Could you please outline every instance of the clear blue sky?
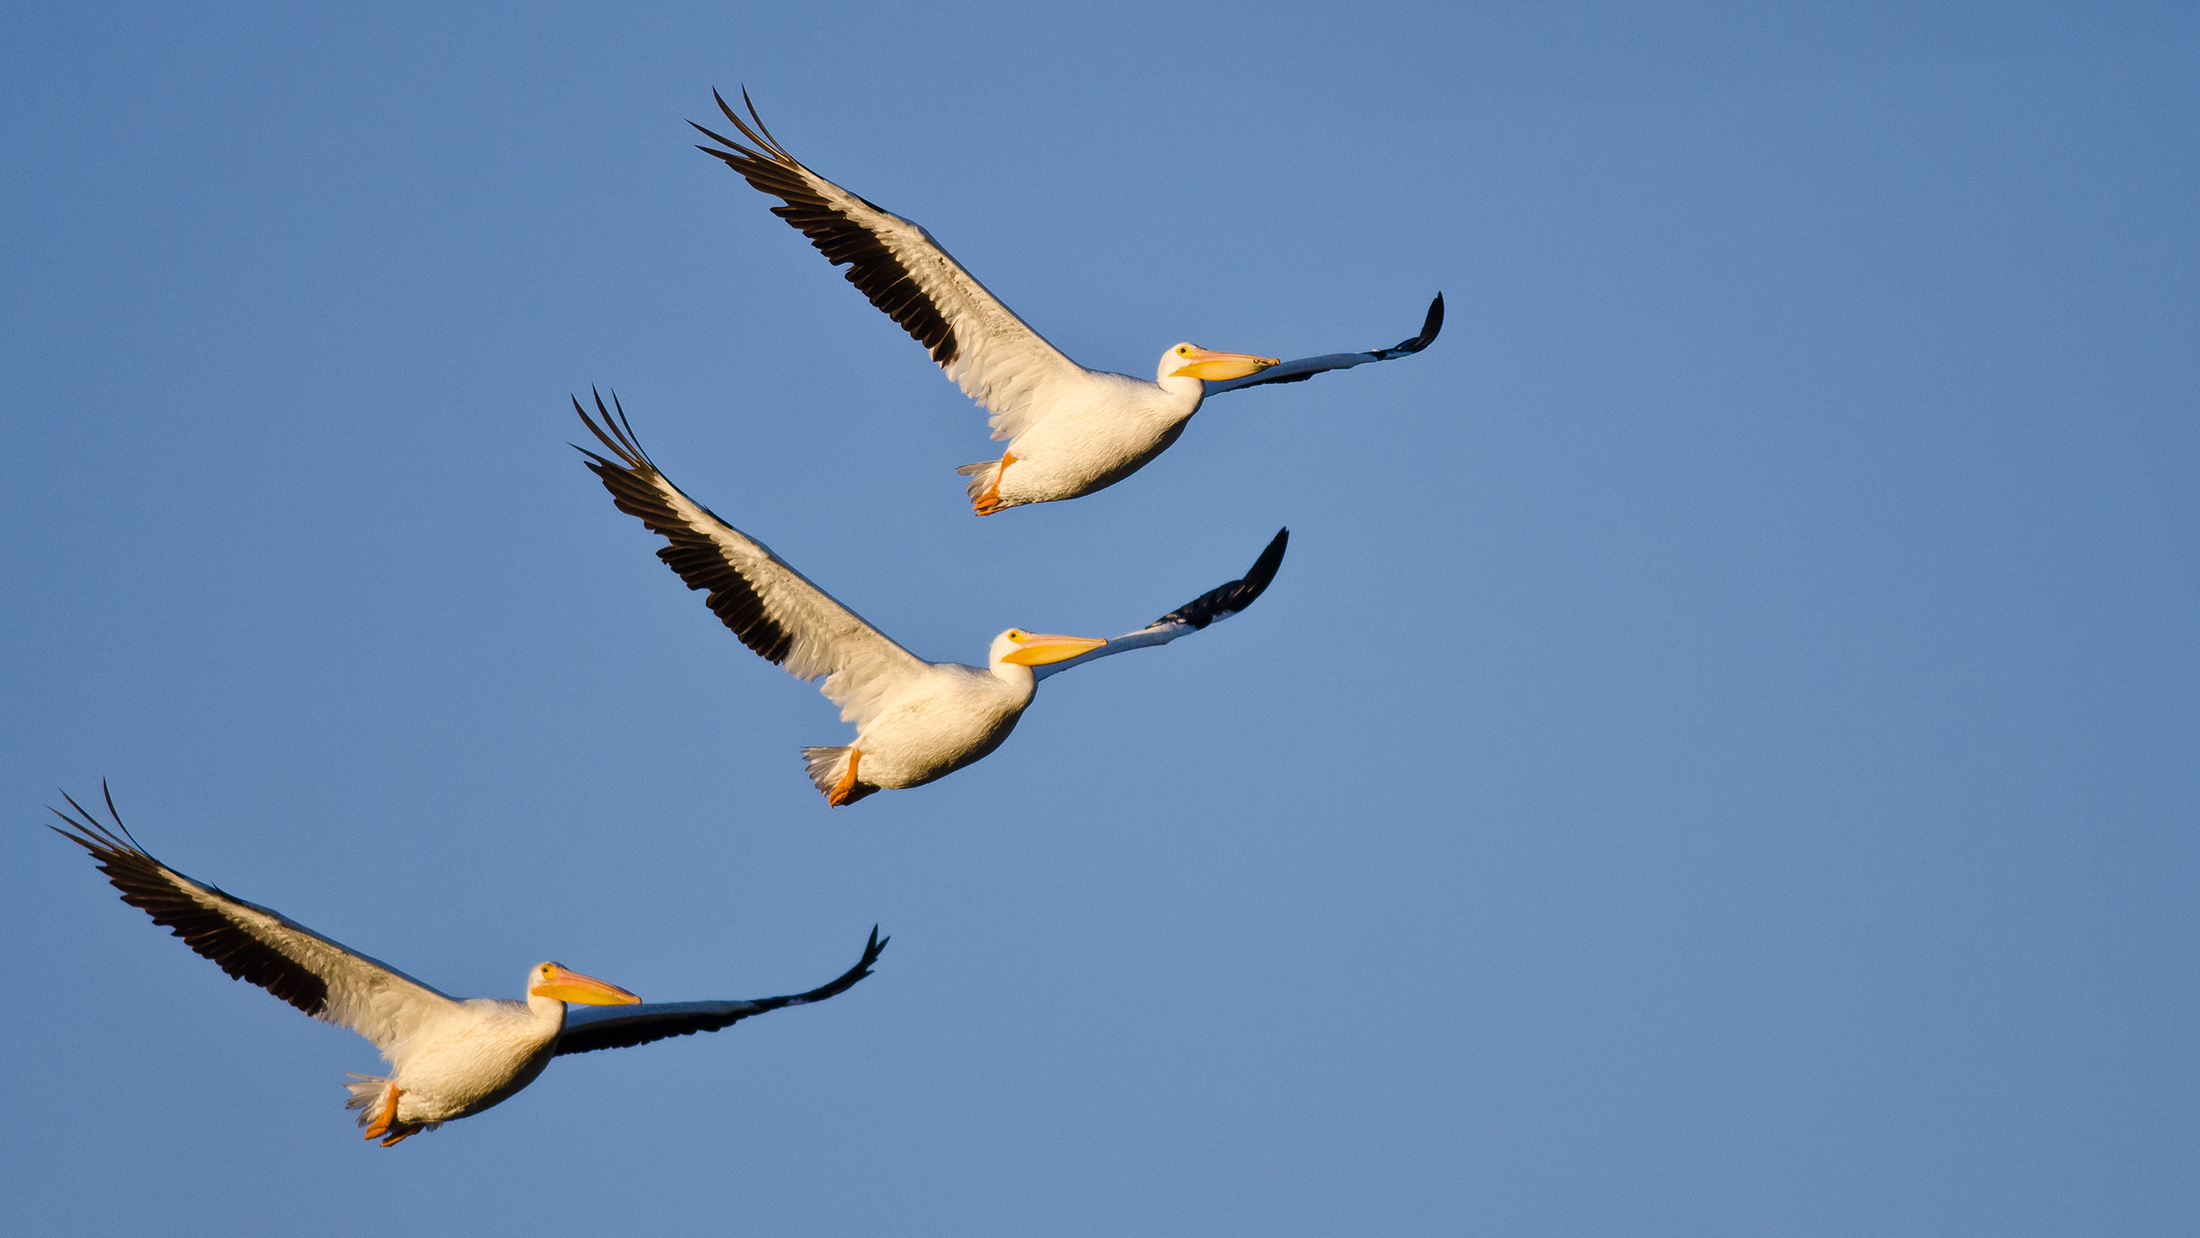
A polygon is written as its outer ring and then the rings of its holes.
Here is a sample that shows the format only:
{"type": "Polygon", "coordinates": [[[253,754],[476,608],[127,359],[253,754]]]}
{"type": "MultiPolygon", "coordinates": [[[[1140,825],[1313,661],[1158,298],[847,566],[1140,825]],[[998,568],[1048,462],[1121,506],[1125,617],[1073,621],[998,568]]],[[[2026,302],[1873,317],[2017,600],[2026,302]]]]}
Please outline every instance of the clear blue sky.
{"type": "Polygon", "coordinates": [[[2191,5],[1823,5],[1107,7],[1068,17],[1025,6],[377,6],[345,16],[278,6],[17,6],[0,41],[0,354],[8,384],[0,465],[0,871],[6,872],[0,1227],[27,1233],[701,1232],[768,1235],[2062,1234],[2170,1232],[2200,1213],[2199,667],[2200,20],[2191,5]],[[748,86],[792,149],[854,190],[919,221],[1053,341],[1087,364],[1144,374],[1175,340],[1290,357],[1399,340],[1440,288],[1451,323],[1419,358],[1215,401],[1155,466],[1095,498],[972,519],[951,467],[992,454],[979,414],[742,183],[689,145],[714,87],[748,86]],[[837,974],[875,920],[895,937],[876,977],[839,999],[704,1037],[563,1061],[505,1106],[384,1153],[356,1138],[339,1085],[373,1050],[221,974],[119,901],[82,856],[38,827],[56,786],[94,795],[103,776],[156,855],[460,994],[515,996],[525,967],[552,957],[660,1000],[789,992],[837,974]],[[1292,554],[1260,606],[1193,639],[1056,678],[1001,752],[937,785],[828,812],[795,752],[848,734],[828,705],[725,634],[579,464],[567,393],[614,388],[669,475],[926,657],[977,661],[1000,628],[1118,633],[1237,573],[1283,523],[1292,554]]]}

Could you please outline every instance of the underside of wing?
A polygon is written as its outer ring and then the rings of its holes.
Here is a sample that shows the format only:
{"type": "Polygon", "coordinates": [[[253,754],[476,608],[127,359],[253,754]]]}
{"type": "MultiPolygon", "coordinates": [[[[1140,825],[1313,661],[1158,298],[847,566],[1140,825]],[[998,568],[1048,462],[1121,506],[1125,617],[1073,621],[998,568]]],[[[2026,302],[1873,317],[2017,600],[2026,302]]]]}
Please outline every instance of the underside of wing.
{"type": "Polygon", "coordinates": [[[1040,679],[1090,661],[1134,649],[1160,645],[1199,630],[1248,608],[1266,589],[1274,577],[1286,552],[1288,528],[1280,530],[1257,558],[1245,576],[1212,589],[1139,630],[1109,640],[1106,644],[1071,659],[1032,668],[1035,676],[1040,679]]]}
{"type": "Polygon", "coordinates": [[[569,1008],[565,1027],[556,1045],[556,1056],[637,1045],[676,1036],[720,1030],[742,1019],[773,1010],[825,1000],[847,990],[869,974],[889,939],[881,939],[875,925],[861,959],[856,965],[826,985],[801,994],[760,999],[569,1008]]]}
{"type": "Polygon", "coordinates": [[[714,92],[720,111],[748,143],[732,140],[700,125],[693,126],[717,145],[697,148],[724,162],[758,190],[783,201],[771,210],[804,234],[833,265],[847,265],[846,279],[929,351],[932,358],[967,395],[989,411],[995,439],[1012,437],[1028,425],[1033,410],[1061,385],[1089,381],[1086,372],[1040,336],[990,293],[917,224],[891,213],[817,175],[793,157],[767,130],[744,91],[747,121],[714,92]]]}
{"type": "Polygon", "coordinates": [[[352,1029],[385,1050],[425,1020],[457,1005],[452,999],[391,967],[323,937],[269,909],[246,902],[166,867],[135,843],[107,797],[111,828],[64,794],[74,814],[53,809],[69,828],[54,827],[56,832],[87,849],[127,904],[140,908],[234,978],[252,982],[313,1017],[352,1029]]]}
{"type": "Polygon", "coordinates": [[[668,543],[656,553],[692,590],[705,591],[708,608],[750,649],[805,681],[827,676],[822,693],[844,709],[844,717],[860,722],[883,693],[931,668],[808,580],[763,545],[729,525],[669,482],[642,451],[615,398],[609,409],[598,394],[595,418],[574,399],[575,411],[611,456],[580,448],[621,511],[636,517],[668,543]]]}
{"type": "Polygon", "coordinates": [[[1246,378],[1207,383],[1204,394],[1210,396],[1255,386],[1300,382],[1327,371],[1351,368],[1363,364],[1390,360],[1414,354],[1426,348],[1439,335],[1444,319],[1444,302],[1440,292],[1429,307],[1420,333],[1391,347],[1364,352],[1331,354],[1285,362],[1246,378]]]}

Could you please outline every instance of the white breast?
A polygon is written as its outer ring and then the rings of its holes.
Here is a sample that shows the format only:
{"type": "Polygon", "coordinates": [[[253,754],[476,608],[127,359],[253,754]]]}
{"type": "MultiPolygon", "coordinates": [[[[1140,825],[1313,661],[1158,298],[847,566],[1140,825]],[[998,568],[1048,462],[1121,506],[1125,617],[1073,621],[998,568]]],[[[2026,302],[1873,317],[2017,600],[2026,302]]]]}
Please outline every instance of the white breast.
{"type": "Polygon", "coordinates": [[[1074,399],[1065,399],[1011,442],[1008,449],[1017,459],[1001,480],[1001,499],[1016,503],[1045,501],[1096,490],[1132,473],[1172,443],[1199,405],[1199,395],[1179,396],[1154,384],[1115,374],[1093,373],[1074,399]]]}
{"type": "Polygon", "coordinates": [[[547,1064],[558,1027],[540,1022],[523,1003],[474,998],[461,1004],[451,1017],[421,1029],[418,1035],[393,1047],[390,1057],[397,1069],[394,1080],[402,1091],[398,1116],[405,1122],[444,1121],[485,1110],[528,1085],[547,1064]]]}
{"type": "Polygon", "coordinates": [[[935,665],[934,673],[890,700],[862,729],[855,744],[861,753],[860,777],[866,782],[894,790],[932,781],[987,755],[1008,737],[1032,697],[1031,687],[1013,685],[983,669],[953,664],[935,665]]]}

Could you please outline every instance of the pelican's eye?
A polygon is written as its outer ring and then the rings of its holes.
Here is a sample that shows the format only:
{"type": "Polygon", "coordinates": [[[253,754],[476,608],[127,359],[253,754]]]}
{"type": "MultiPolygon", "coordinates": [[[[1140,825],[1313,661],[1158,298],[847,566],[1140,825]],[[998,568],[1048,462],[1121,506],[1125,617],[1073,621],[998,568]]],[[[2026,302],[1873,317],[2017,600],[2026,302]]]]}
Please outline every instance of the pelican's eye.
{"type": "Polygon", "coordinates": [[[1013,629],[1009,631],[1008,636],[1012,641],[1021,642],[1025,640],[1025,634],[1019,630],[1013,629]]]}

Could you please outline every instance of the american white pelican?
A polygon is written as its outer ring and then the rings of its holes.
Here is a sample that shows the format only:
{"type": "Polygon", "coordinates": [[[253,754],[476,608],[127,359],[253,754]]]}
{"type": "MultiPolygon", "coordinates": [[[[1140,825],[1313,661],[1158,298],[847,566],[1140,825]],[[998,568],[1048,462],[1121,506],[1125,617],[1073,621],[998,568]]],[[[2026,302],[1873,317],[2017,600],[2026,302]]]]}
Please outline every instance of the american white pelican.
{"type": "Polygon", "coordinates": [[[1061,353],[999,301],[914,222],[901,218],[819,176],[790,155],[767,130],[744,91],[750,121],[744,121],[713,91],[722,112],[753,148],[694,125],[721,148],[698,146],[743,176],[753,187],[787,203],[771,210],[806,235],[833,265],[850,265],[845,277],[927,349],[951,380],[989,412],[993,439],[1009,441],[1001,459],[962,466],[974,510],[982,516],[1019,505],[1075,498],[1107,487],[1140,469],[1175,441],[1206,395],[1268,383],[1303,381],[1317,373],[1410,355],[1434,341],[1444,319],[1441,293],[1431,302],[1421,333],[1388,349],[1328,355],[1287,362],[1178,343],[1162,355],[1154,381],[1086,369],[1061,353]]]}
{"type": "Polygon", "coordinates": [[[390,1078],[351,1075],[349,1108],[362,1110],[357,1123],[387,1148],[414,1134],[492,1107],[531,1083],[554,1056],[640,1044],[668,1037],[721,1029],[751,1015],[831,998],[864,978],[886,944],[874,928],[860,962],[835,980],[803,994],[748,1000],[645,1004],[626,990],[547,961],[528,970],[524,1002],[485,998],[453,999],[374,959],[358,954],[270,910],[241,900],[166,867],[135,843],[107,798],[111,829],[64,794],[76,815],[54,810],[70,828],[55,831],[88,850],[127,904],[140,908],[230,975],[257,985],[317,1019],[345,1027],[371,1040],[394,1070],[390,1078]],[[569,1003],[590,1007],[568,1014],[569,1003]]]}
{"type": "Polygon", "coordinates": [[[1246,608],[1266,589],[1283,557],[1289,531],[1279,531],[1244,578],[1216,588],[1140,630],[1111,640],[1035,633],[1012,627],[993,639],[986,668],[922,661],[816,586],[762,544],[724,522],[667,480],[640,448],[623,414],[606,409],[598,395],[599,423],[574,399],[575,411],[615,459],[581,449],[618,506],[670,543],[656,553],[693,590],[707,590],[707,605],[747,647],[805,681],[824,676],[821,692],[859,732],[851,745],[803,748],[810,777],[835,808],[879,791],[926,784],[987,756],[1006,739],[1033,698],[1038,680],[1069,666],[1131,649],[1163,644],[1246,608]]]}

